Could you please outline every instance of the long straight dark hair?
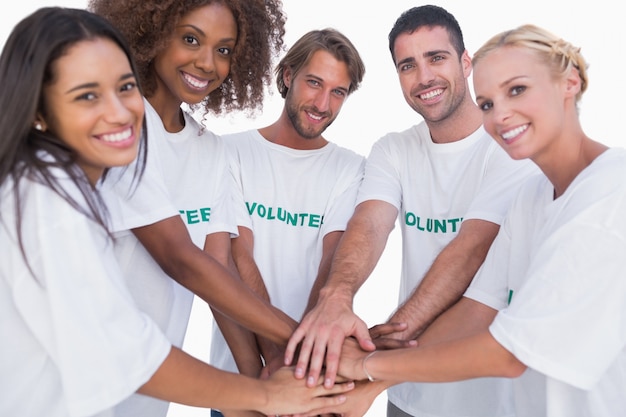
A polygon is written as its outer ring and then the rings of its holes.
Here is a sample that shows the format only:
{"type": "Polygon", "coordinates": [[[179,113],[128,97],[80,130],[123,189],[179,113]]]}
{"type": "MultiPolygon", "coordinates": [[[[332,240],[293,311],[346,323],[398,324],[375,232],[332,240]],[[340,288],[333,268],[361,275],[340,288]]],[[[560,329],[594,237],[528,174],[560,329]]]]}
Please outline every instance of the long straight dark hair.
{"type": "MultiPolygon", "coordinates": [[[[103,18],[85,10],[57,7],[46,7],[38,10],[26,17],[14,27],[5,44],[0,57],[0,186],[12,179],[16,218],[16,227],[20,249],[26,259],[26,253],[21,236],[22,212],[22,203],[19,190],[20,181],[26,178],[46,185],[60,195],[73,207],[107,229],[107,212],[103,201],[88,181],[85,174],[76,163],[76,154],[49,130],[43,132],[33,128],[37,113],[46,119],[46,111],[42,94],[46,85],[54,81],[52,64],[66,53],[68,49],[78,42],[100,38],[111,40],[123,50],[129,60],[133,73],[138,74],[130,51],[122,34],[103,18]],[[62,169],[76,185],[84,197],[84,202],[77,201],[62,185],[58,177],[53,174],[52,170],[62,169]]],[[[135,179],[138,181],[144,166],[147,152],[144,125],[139,152],[138,162],[135,166],[135,179]]]]}

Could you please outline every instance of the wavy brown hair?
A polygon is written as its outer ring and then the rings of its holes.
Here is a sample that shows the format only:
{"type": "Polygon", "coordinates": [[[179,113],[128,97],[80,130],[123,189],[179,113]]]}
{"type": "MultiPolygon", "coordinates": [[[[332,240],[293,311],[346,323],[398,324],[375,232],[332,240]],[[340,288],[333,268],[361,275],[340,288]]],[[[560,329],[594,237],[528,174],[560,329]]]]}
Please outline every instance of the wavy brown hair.
{"type": "Polygon", "coordinates": [[[283,51],[286,19],[282,10],[282,0],[276,0],[89,0],[88,9],[106,18],[124,34],[134,53],[144,93],[149,98],[154,92],[156,87],[155,74],[152,63],[155,57],[164,49],[182,16],[199,7],[214,3],[222,4],[230,9],[237,23],[238,31],[238,38],[232,57],[230,72],[220,87],[207,96],[195,109],[204,107],[204,114],[210,113],[219,114],[236,110],[254,112],[261,109],[265,94],[265,89],[272,81],[273,60],[283,51]]]}

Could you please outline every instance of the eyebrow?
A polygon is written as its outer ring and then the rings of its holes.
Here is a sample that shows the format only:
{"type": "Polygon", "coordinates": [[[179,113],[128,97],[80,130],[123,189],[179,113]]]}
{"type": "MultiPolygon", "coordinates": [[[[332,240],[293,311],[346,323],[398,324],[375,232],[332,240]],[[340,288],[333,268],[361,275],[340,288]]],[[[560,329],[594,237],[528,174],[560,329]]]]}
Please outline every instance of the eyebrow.
{"type": "MultiPolygon", "coordinates": [[[[206,33],[198,27],[192,24],[182,24],[184,25],[179,25],[178,28],[183,28],[188,27],[186,28],[191,28],[200,34],[204,37],[206,37],[206,33]]],[[[236,38],[229,37],[231,38],[224,38],[219,41],[221,42],[236,42],[236,38]]]]}
{"type": "MultiPolygon", "coordinates": [[[[421,55],[425,58],[428,58],[439,55],[446,55],[450,56],[451,55],[450,51],[441,49],[442,50],[436,50],[428,51],[421,55]]],[[[417,62],[413,56],[411,56],[397,62],[396,67],[397,68],[404,64],[417,62]]]]}
{"type": "MultiPolygon", "coordinates": [[[[505,80],[499,84],[498,83],[498,88],[502,88],[506,86],[507,85],[511,84],[518,80],[518,79],[529,78],[528,76],[522,75],[517,75],[505,80]]],[[[484,97],[479,95],[477,95],[475,100],[484,99],[484,97]]]]}
{"type": "MultiPolygon", "coordinates": [[[[312,73],[309,73],[305,74],[305,77],[313,78],[322,83],[326,82],[325,81],[325,80],[318,76],[312,73]]],[[[347,88],[342,86],[338,86],[333,89],[336,89],[341,90],[346,93],[349,91],[349,87],[347,88]]]]}
{"type": "MultiPolygon", "coordinates": [[[[79,85],[71,88],[64,93],[67,94],[80,90],[94,88],[98,87],[99,84],[95,82],[94,82],[82,84],[79,85]]],[[[119,79],[119,81],[123,81],[128,79],[135,78],[135,74],[131,72],[132,73],[127,73],[122,75],[119,79]]]]}

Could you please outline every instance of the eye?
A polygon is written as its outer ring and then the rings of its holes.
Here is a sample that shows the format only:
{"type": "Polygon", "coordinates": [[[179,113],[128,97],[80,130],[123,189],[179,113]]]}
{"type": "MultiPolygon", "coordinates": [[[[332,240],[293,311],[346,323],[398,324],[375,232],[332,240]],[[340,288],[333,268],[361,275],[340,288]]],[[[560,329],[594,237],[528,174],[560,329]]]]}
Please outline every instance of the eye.
{"type": "Polygon", "coordinates": [[[198,45],[199,43],[198,39],[195,36],[191,35],[184,35],[183,37],[183,41],[188,44],[193,45],[198,45]]]}
{"type": "Polygon", "coordinates": [[[510,91],[511,96],[516,96],[522,93],[526,90],[526,87],[524,86],[515,86],[511,88],[510,91]]]}
{"type": "Polygon", "coordinates": [[[480,103],[478,103],[478,106],[481,111],[485,112],[489,110],[493,107],[493,102],[488,100],[487,100],[480,103]]]}
{"type": "Polygon", "coordinates": [[[334,91],[333,89],[333,93],[338,96],[343,98],[344,97],[346,96],[346,92],[343,90],[339,89],[335,89],[334,91]]]}
{"type": "Polygon", "coordinates": [[[77,96],[75,100],[80,101],[92,101],[97,99],[98,97],[96,93],[92,92],[85,92],[77,96]]]}
{"type": "Polygon", "coordinates": [[[137,84],[135,81],[131,81],[123,84],[120,89],[120,91],[124,92],[131,91],[137,88],[137,84]]]}
{"type": "Polygon", "coordinates": [[[316,87],[322,85],[317,80],[311,79],[306,81],[308,82],[307,83],[312,86],[316,87]]]}
{"type": "Polygon", "coordinates": [[[409,70],[413,68],[414,68],[414,64],[406,63],[407,64],[402,64],[399,68],[400,72],[408,71],[409,70]]]}
{"type": "Polygon", "coordinates": [[[218,48],[218,52],[223,55],[227,56],[232,54],[232,49],[227,47],[220,47],[222,48],[218,48]]]}
{"type": "Polygon", "coordinates": [[[431,62],[438,62],[443,60],[446,58],[442,55],[436,55],[432,57],[431,62]]]}

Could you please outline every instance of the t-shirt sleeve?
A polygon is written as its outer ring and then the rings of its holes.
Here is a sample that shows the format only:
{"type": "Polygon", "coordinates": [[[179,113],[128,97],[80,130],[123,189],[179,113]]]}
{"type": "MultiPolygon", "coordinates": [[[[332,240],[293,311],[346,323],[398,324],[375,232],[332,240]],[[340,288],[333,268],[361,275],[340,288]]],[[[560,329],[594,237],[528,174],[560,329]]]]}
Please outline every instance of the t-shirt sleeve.
{"type": "Polygon", "coordinates": [[[110,226],[111,231],[118,232],[152,224],[167,218],[180,215],[171,202],[170,196],[162,176],[163,175],[155,159],[150,157],[150,153],[141,177],[136,179],[135,172],[137,160],[127,167],[111,169],[101,185],[100,190],[107,205],[111,221],[110,226]]]}
{"type": "Polygon", "coordinates": [[[505,221],[491,246],[485,260],[463,296],[470,298],[499,311],[508,305],[508,282],[507,278],[511,239],[508,230],[506,221],[505,221]]]}
{"type": "Polygon", "coordinates": [[[486,164],[481,186],[464,217],[464,220],[475,219],[480,219],[492,222],[497,224],[501,224],[513,199],[517,194],[523,183],[532,175],[538,172],[536,165],[529,160],[514,160],[498,145],[494,142],[490,147],[490,154],[486,164]]]}
{"type": "Polygon", "coordinates": [[[365,174],[357,195],[356,205],[369,200],[380,200],[391,204],[399,210],[402,202],[402,191],[401,176],[398,170],[400,165],[395,155],[394,147],[389,146],[392,139],[391,135],[388,135],[375,142],[366,161],[365,170],[365,174]]]}
{"type": "Polygon", "coordinates": [[[219,164],[215,169],[215,178],[213,179],[215,186],[215,197],[211,213],[210,222],[208,223],[207,234],[219,232],[228,232],[233,237],[238,236],[236,218],[234,210],[234,196],[238,191],[238,187],[230,165],[230,154],[227,148],[224,144],[221,138],[218,138],[220,145],[219,149],[221,149],[220,153],[224,155],[219,164]]]}
{"type": "Polygon", "coordinates": [[[523,363],[539,372],[582,389],[589,389],[598,381],[626,346],[626,332],[622,320],[626,315],[626,281],[623,276],[626,269],[626,221],[623,214],[626,210],[623,197],[621,203],[610,202],[609,210],[587,209],[576,218],[567,222],[550,235],[535,251],[536,255],[530,263],[526,281],[516,292],[508,308],[498,313],[490,329],[496,340],[515,355],[523,363]]]}
{"type": "MultiPolygon", "coordinates": [[[[234,220],[237,226],[245,227],[252,230],[252,220],[245,201],[243,190],[243,184],[241,176],[242,171],[240,166],[241,162],[236,146],[232,144],[226,146],[228,155],[230,183],[234,185],[232,191],[230,194],[230,202],[234,220]]],[[[229,137],[229,140],[234,141],[235,139],[229,137]]]]}
{"type": "Polygon", "coordinates": [[[38,280],[27,271],[16,278],[12,286],[15,304],[21,315],[56,367],[61,377],[62,389],[72,416],[93,415],[118,403],[133,393],[151,377],[169,353],[171,345],[153,322],[137,309],[126,287],[112,251],[112,243],[101,228],[76,212],[53,219],[55,203],[48,198],[45,209],[51,216],[37,224],[33,215],[30,227],[37,232],[27,234],[28,258],[38,280]]]}
{"type": "Polygon", "coordinates": [[[322,234],[325,235],[334,231],[345,231],[348,223],[354,212],[357,193],[363,178],[365,159],[361,157],[354,156],[353,162],[349,163],[344,171],[339,173],[337,183],[332,195],[329,199],[329,206],[325,213],[322,229],[322,234]]]}

